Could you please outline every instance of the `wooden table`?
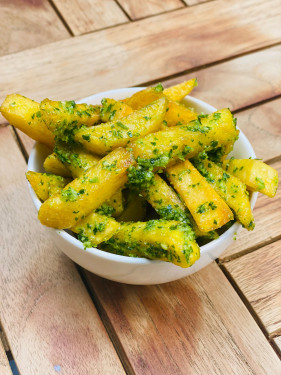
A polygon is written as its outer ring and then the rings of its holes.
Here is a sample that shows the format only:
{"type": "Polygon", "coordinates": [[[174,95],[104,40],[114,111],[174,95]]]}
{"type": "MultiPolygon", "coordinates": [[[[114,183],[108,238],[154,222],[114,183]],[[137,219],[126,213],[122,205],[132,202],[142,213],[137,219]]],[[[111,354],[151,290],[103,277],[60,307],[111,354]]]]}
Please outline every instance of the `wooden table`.
{"type": "MultiPolygon", "coordinates": [[[[25,181],[26,160],[34,142],[0,118],[1,216],[1,254],[0,269],[1,287],[0,310],[1,317],[0,374],[11,374],[7,356],[14,359],[21,375],[54,374],[140,374],[189,374],[257,374],[280,375],[281,328],[281,188],[274,200],[260,195],[255,208],[256,230],[251,233],[242,231],[235,243],[218,260],[194,275],[176,282],[155,286],[130,286],[104,280],[76,266],[50,240],[46,230],[38,221],[25,181]]],[[[281,9],[279,0],[210,1],[194,0],[80,0],[31,0],[1,0],[0,5],[0,102],[9,93],[20,93],[39,101],[46,97],[54,99],[78,99],[103,90],[162,82],[167,86],[195,76],[200,82],[193,95],[219,108],[228,107],[236,113],[239,126],[251,141],[258,156],[281,172],[281,125],[280,121],[281,91],[281,9]]]]}

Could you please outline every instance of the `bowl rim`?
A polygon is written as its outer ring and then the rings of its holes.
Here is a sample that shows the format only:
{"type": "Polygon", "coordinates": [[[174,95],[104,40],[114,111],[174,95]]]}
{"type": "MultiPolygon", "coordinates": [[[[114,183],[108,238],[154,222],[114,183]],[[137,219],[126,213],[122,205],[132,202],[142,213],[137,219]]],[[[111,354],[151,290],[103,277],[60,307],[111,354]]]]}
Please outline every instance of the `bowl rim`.
{"type": "MultiPolygon", "coordinates": [[[[84,248],[83,243],[77,239],[66,230],[63,229],[47,228],[56,232],[55,233],[65,241],[76,247],[79,250],[84,253],[85,251],[99,258],[125,264],[129,263],[133,265],[142,265],[154,263],[167,263],[160,260],[151,260],[146,258],[132,257],[114,254],[104,251],[94,247],[88,248],[84,248]]],[[[217,247],[229,237],[233,237],[241,230],[242,225],[236,221],[232,226],[217,238],[202,246],[200,246],[200,254],[209,253],[212,249],[217,247]]],[[[124,88],[109,90],[91,95],[76,101],[78,103],[86,103],[98,97],[100,97],[117,94],[128,93],[128,89],[132,93],[145,89],[147,87],[131,87],[129,88],[124,88]]],[[[27,166],[27,171],[32,171],[35,169],[34,165],[36,153],[40,152],[38,149],[43,145],[36,141],[30,153],[27,166]]],[[[192,96],[187,95],[184,99],[189,101],[196,105],[207,107],[209,111],[213,112],[217,110],[215,107],[203,101],[192,96]]],[[[243,140],[246,143],[247,149],[252,158],[256,157],[253,147],[245,135],[239,127],[237,127],[240,131],[239,135],[243,140]]],[[[30,194],[37,211],[38,211],[42,203],[36,195],[28,181],[27,181],[30,194]]],[[[253,210],[258,194],[257,192],[252,192],[250,199],[250,203],[253,210]]]]}

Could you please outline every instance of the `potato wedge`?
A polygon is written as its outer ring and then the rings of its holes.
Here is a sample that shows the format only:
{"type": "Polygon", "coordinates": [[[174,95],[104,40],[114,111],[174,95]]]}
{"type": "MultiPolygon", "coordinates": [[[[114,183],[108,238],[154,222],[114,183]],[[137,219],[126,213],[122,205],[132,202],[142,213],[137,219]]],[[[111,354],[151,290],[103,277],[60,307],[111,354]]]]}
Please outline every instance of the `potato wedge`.
{"type": "Polygon", "coordinates": [[[220,150],[221,154],[228,153],[232,148],[234,143],[238,136],[239,132],[237,129],[231,113],[228,109],[223,109],[210,115],[201,117],[184,126],[180,126],[172,127],[164,131],[159,131],[145,136],[136,140],[128,145],[133,149],[134,156],[138,163],[144,166],[157,167],[163,167],[175,163],[178,159],[182,160],[193,157],[203,150],[209,151],[213,149],[220,150]]]}
{"type": "Polygon", "coordinates": [[[167,96],[171,101],[174,101],[179,102],[183,100],[185,96],[187,96],[193,89],[195,87],[198,85],[197,79],[195,78],[190,80],[189,80],[170,87],[165,89],[164,88],[163,94],[167,96]]]}
{"type": "Polygon", "coordinates": [[[130,97],[123,100],[122,101],[135,110],[138,110],[142,108],[159,99],[164,97],[163,92],[163,86],[160,84],[154,87],[150,87],[143,90],[137,92],[130,97]]]}
{"type": "Polygon", "coordinates": [[[68,183],[70,183],[71,179],[66,178],[59,176],[51,174],[41,173],[30,171],[26,172],[26,178],[27,178],[35,193],[40,200],[44,202],[46,200],[50,197],[55,195],[59,193],[68,183]]]}
{"type": "Polygon", "coordinates": [[[49,173],[65,177],[72,177],[72,175],[70,171],[67,168],[61,161],[55,153],[51,153],[53,154],[48,155],[44,162],[43,166],[46,172],[49,173]]]}
{"type": "Polygon", "coordinates": [[[172,220],[183,221],[193,229],[196,238],[199,237],[212,238],[216,237],[215,233],[207,233],[203,232],[199,229],[192,216],[185,205],[178,196],[171,186],[168,185],[159,175],[155,174],[154,178],[154,182],[145,189],[141,191],[141,195],[149,202],[161,218],[165,220],[172,220]]]}
{"type": "Polygon", "coordinates": [[[167,106],[167,102],[165,98],[162,98],[141,109],[130,114],[130,115],[119,120],[110,122],[93,127],[82,129],[77,132],[74,137],[75,140],[80,143],[88,150],[99,155],[103,155],[118,147],[125,147],[131,140],[155,131],[159,129],[163,120],[167,106]]]}
{"type": "Polygon", "coordinates": [[[70,171],[74,179],[80,176],[88,169],[97,164],[101,157],[88,152],[77,146],[72,147],[62,142],[58,142],[60,143],[56,143],[54,150],[55,154],[68,170],[70,171]]]}
{"type": "Polygon", "coordinates": [[[205,159],[206,160],[195,160],[194,165],[201,175],[205,177],[208,182],[234,212],[236,218],[243,226],[249,230],[253,230],[255,226],[254,223],[254,219],[249,199],[249,194],[246,189],[246,185],[239,179],[232,175],[228,173],[222,168],[210,161],[205,159]]]}
{"type": "Polygon", "coordinates": [[[40,108],[39,103],[18,94],[11,94],[13,95],[8,95],[0,107],[0,111],[5,118],[9,121],[9,123],[22,131],[34,140],[44,144],[51,149],[53,148],[54,144],[54,136],[42,120],[40,108]]]}
{"type": "Polygon", "coordinates": [[[278,172],[273,168],[263,162],[259,160],[251,159],[232,159],[224,161],[223,165],[224,169],[238,178],[247,185],[248,189],[252,191],[257,191],[270,197],[274,197],[276,193],[278,186],[278,172]]]}
{"type": "Polygon", "coordinates": [[[191,163],[189,159],[174,166],[167,168],[167,176],[177,192],[179,193],[201,231],[208,232],[219,228],[231,220],[233,220],[233,216],[232,212],[225,202],[220,197],[201,174],[197,170],[191,163]]]}
{"type": "Polygon", "coordinates": [[[105,244],[105,249],[110,250],[118,254],[128,256],[138,256],[171,262],[184,268],[191,266],[200,257],[200,250],[197,244],[194,240],[194,235],[188,226],[173,220],[169,221],[161,220],[152,220],[147,222],[122,223],[119,230],[105,244]]]}
{"type": "Polygon", "coordinates": [[[118,148],[102,159],[94,166],[89,169],[81,176],[74,180],[64,188],[58,196],[52,197],[45,201],[39,209],[38,218],[43,225],[60,229],[69,228],[73,227],[75,223],[82,219],[92,211],[98,208],[126,183],[127,179],[127,168],[134,163],[134,161],[131,153],[122,148],[118,148]]]}
{"type": "Polygon", "coordinates": [[[84,104],[76,104],[75,101],[53,101],[45,98],[40,104],[40,111],[42,115],[42,119],[50,131],[56,135],[57,139],[68,143],[73,142],[73,132],[78,129],[83,125],[86,126],[91,126],[100,122],[100,106],[84,104]]]}
{"type": "Polygon", "coordinates": [[[83,219],[78,222],[75,226],[71,228],[72,231],[78,234],[78,238],[83,244],[85,248],[94,247],[101,243],[101,242],[109,240],[119,228],[120,224],[115,219],[99,214],[95,212],[92,212],[83,219]]]}
{"type": "Polygon", "coordinates": [[[165,115],[164,121],[164,125],[167,125],[168,127],[178,125],[183,125],[188,123],[193,120],[197,119],[198,115],[198,114],[185,106],[183,104],[171,101],[169,101],[168,104],[168,109],[165,115]]]}
{"type": "Polygon", "coordinates": [[[101,101],[102,105],[100,113],[101,120],[102,122],[115,121],[119,119],[127,116],[134,111],[133,110],[133,109],[125,103],[121,101],[116,101],[113,99],[105,98],[101,101]]]}

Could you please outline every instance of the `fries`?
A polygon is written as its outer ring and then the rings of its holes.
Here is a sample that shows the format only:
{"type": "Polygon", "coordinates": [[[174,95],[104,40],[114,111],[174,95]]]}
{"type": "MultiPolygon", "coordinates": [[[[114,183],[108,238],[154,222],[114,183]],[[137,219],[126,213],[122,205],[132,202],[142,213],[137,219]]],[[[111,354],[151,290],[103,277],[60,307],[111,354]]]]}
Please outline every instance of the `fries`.
{"type": "Polygon", "coordinates": [[[200,257],[199,244],[217,238],[219,229],[231,224],[235,217],[247,230],[254,230],[254,219],[249,200],[249,191],[258,191],[271,197],[277,193],[278,177],[276,170],[257,160],[225,160],[239,135],[235,120],[229,109],[222,109],[211,114],[198,114],[181,101],[197,84],[196,78],[165,89],[161,84],[138,91],[133,95],[120,101],[105,97],[99,105],[77,104],[73,101],[62,102],[45,99],[40,104],[18,94],[8,95],[1,107],[1,112],[11,123],[34,139],[50,147],[50,153],[44,162],[45,173],[27,172],[26,177],[42,203],[37,216],[43,225],[60,229],[70,229],[86,248],[96,246],[103,250],[121,255],[143,257],[171,262],[181,267],[189,267],[200,257]]]}

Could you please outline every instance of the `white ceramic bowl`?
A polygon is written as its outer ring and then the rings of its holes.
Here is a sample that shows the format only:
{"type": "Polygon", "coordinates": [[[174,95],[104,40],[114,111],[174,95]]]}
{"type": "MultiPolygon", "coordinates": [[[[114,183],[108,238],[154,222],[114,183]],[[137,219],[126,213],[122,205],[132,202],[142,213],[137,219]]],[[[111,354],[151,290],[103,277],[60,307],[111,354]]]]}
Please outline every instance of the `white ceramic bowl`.
{"type": "MultiPolygon", "coordinates": [[[[112,254],[95,248],[89,248],[84,250],[82,243],[65,230],[57,230],[46,227],[54,241],[63,252],[75,262],[84,268],[98,275],[111,280],[131,284],[137,284],[141,285],[158,284],[173,281],[195,273],[215,260],[232,243],[233,239],[241,228],[241,224],[235,223],[217,239],[212,241],[201,247],[201,254],[200,258],[194,265],[189,268],[184,268],[162,261],[150,260],[142,258],[135,258],[112,254]]],[[[83,99],[78,102],[82,103],[95,104],[100,104],[102,98],[106,97],[118,100],[129,96],[144,88],[139,87],[137,88],[125,88],[103,92],[83,99]]],[[[44,172],[43,167],[43,162],[49,151],[42,145],[36,143],[31,152],[28,163],[28,170],[39,172],[44,172]]],[[[240,135],[230,156],[234,156],[237,158],[255,158],[256,156],[250,143],[241,130],[240,135]]],[[[214,107],[190,96],[187,96],[184,101],[198,112],[208,114],[217,110],[214,107]]],[[[37,210],[39,210],[41,203],[29,184],[30,194],[37,210]]],[[[253,209],[257,197],[257,193],[253,193],[250,198],[253,209]]]]}

